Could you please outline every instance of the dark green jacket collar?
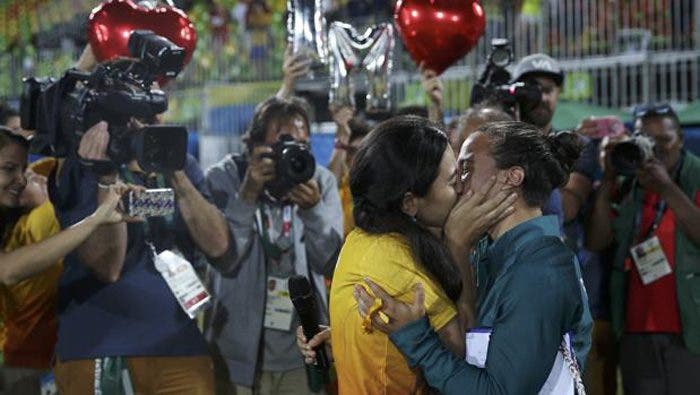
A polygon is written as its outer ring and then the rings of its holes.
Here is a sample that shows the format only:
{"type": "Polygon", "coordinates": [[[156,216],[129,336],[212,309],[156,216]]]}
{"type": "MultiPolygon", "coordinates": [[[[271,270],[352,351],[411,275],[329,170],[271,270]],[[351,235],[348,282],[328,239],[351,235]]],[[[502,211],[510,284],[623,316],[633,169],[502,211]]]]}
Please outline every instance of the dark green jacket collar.
{"type": "Polygon", "coordinates": [[[491,244],[487,249],[486,256],[491,266],[490,273],[497,273],[511,264],[517,256],[517,252],[525,245],[531,241],[546,236],[554,236],[558,237],[561,235],[557,216],[552,215],[547,215],[534,218],[521,223],[509,230],[491,244]]]}

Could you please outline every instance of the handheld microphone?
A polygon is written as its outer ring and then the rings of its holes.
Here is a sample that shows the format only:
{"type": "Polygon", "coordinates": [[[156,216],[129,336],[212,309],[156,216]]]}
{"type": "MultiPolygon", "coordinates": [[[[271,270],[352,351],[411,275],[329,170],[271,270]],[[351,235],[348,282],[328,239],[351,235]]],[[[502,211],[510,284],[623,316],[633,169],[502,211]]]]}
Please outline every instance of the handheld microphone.
{"type": "MultiPolygon", "coordinates": [[[[307,340],[311,340],[315,335],[321,331],[319,327],[319,312],[314,293],[308,279],[304,276],[300,275],[296,275],[289,278],[288,285],[290,297],[299,317],[303,332],[307,340]]],[[[321,344],[314,349],[316,353],[316,362],[314,366],[323,376],[324,382],[329,382],[328,372],[330,365],[325,345],[321,344]]]]}

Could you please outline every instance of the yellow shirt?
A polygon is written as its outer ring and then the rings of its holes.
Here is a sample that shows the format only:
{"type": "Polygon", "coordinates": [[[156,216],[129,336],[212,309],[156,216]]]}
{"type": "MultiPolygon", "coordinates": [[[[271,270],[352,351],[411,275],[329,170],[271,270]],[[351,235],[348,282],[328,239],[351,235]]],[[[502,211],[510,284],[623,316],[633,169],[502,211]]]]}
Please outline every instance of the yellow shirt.
{"type": "Polygon", "coordinates": [[[339,186],[339,193],[341,201],[341,205],[343,210],[344,228],[344,236],[347,236],[353,230],[355,226],[353,214],[353,200],[349,184],[349,175],[345,175],[342,180],[339,186]]]}
{"type": "Polygon", "coordinates": [[[363,330],[361,317],[357,309],[357,304],[353,296],[353,285],[363,283],[363,278],[369,278],[385,289],[392,296],[409,303],[413,301],[413,285],[419,282],[424,285],[426,310],[433,328],[439,330],[457,315],[456,308],[440,287],[413,257],[410,248],[398,234],[372,235],[357,228],[349,234],[341,251],[332,282],[330,298],[330,319],[332,330],[332,347],[341,395],[353,395],[357,394],[380,395],[425,393],[427,388],[416,372],[410,369],[401,353],[393,345],[387,335],[375,330],[369,334],[363,330]]]}
{"type": "MultiPolygon", "coordinates": [[[[43,369],[49,368],[56,339],[57,323],[56,310],[57,288],[62,271],[61,261],[35,276],[11,286],[0,286],[0,320],[3,324],[0,334],[0,341],[3,348],[5,364],[9,366],[43,369]]],[[[56,218],[53,205],[47,201],[20,218],[13,228],[6,241],[3,250],[7,253],[21,247],[39,242],[59,232],[60,227],[56,218]]]]}

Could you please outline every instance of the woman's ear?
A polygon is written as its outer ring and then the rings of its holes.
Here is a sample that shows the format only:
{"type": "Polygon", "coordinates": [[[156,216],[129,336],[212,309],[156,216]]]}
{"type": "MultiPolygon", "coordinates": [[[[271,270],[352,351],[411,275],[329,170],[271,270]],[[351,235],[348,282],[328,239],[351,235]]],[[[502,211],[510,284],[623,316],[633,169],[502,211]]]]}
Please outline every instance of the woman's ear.
{"type": "Polygon", "coordinates": [[[416,217],[418,209],[418,204],[417,197],[410,192],[406,192],[403,198],[402,204],[401,208],[403,213],[411,217],[416,217]]]}
{"type": "Polygon", "coordinates": [[[506,172],[506,181],[505,179],[506,184],[512,187],[519,187],[523,184],[525,175],[523,167],[518,166],[514,166],[504,171],[506,172]]]}

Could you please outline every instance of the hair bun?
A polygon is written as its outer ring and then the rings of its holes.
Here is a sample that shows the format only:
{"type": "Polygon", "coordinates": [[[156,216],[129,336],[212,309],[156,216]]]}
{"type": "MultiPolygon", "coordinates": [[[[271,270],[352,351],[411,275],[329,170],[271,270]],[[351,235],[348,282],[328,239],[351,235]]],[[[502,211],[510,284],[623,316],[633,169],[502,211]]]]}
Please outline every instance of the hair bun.
{"type": "Polygon", "coordinates": [[[565,131],[557,133],[553,133],[546,136],[546,140],[550,150],[555,159],[559,164],[562,170],[567,176],[572,170],[574,165],[579,158],[584,145],[583,139],[576,133],[569,131],[565,131]]]}

